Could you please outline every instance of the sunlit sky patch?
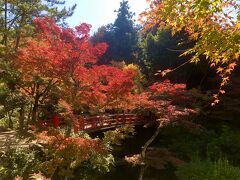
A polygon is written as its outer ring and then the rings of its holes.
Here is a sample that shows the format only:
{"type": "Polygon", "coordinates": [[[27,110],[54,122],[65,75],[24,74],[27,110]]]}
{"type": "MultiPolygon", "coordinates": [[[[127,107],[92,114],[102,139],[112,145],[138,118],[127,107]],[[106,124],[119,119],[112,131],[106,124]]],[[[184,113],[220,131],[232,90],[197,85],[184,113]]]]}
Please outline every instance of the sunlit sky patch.
{"type": "MultiPolygon", "coordinates": [[[[67,20],[68,24],[72,27],[78,25],[82,22],[84,22],[88,23],[92,25],[92,32],[97,30],[100,26],[105,25],[109,23],[113,23],[115,19],[117,14],[117,13],[113,11],[118,9],[122,0],[66,0],[66,6],[70,6],[76,3],[77,5],[74,15],[67,20]]],[[[137,19],[139,14],[146,9],[147,5],[146,0],[129,0],[130,10],[136,14],[135,19],[137,19]]]]}

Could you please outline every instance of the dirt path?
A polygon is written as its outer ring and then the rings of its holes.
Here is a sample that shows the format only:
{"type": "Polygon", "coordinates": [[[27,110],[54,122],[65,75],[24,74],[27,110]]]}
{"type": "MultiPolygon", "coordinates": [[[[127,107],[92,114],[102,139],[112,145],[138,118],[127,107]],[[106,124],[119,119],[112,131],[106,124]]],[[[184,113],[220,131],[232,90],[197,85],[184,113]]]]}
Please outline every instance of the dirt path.
{"type": "Polygon", "coordinates": [[[6,131],[0,132],[0,151],[4,151],[8,148],[13,147],[18,147],[16,146],[23,147],[28,147],[29,145],[26,140],[22,139],[19,138],[17,132],[12,130],[8,130],[6,131]]]}

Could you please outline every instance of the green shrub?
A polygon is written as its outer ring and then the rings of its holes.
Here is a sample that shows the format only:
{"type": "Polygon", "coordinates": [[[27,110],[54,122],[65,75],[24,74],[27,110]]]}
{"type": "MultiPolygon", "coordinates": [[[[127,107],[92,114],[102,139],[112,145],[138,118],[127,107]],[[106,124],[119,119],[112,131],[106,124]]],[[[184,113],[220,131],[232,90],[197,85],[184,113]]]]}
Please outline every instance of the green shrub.
{"type": "Polygon", "coordinates": [[[240,180],[240,169],[239,167],[235,167],[229,164],[228,160],[224,159],[220,159],[214,162],[209,160],[204,161],[196,160],[195,160],[185,165],[178,168],[176,172],[176,176],[177,176],[179,180],[240,180]]]}
{"type": "Polygon", "coordinates": [[[210,140],[213,138],[217,137],[216,133],[213,131],[205,130],[205,129],[201,131],[198,133],[193,133],[191,132],[187,129],[183,127],[175,127],[170,126],[163,128],[161,134],[161,138],[159,138],[159,141],[161,141],[157,143],[162,145],[160,146],[164,146],[166,147],[171,151],[176,153],[179,158],[188,161],[195,157],[197,155],[201,157],[201,158],[205,158],[207,157],[206,153],[207,149],[207,144],[212,141],[210,140]]]}
{"type": "Polygon", "coordinates": [[[207,145],[207,156],[212,159],[220,158],[221,156],[228,157],[226,158],[235,164],[240,164],[240,153],[239,155],[240,149],[240,131],[229,127],[227,126],[223,126],[219,135],[211,138],[211,140],[207,145]]]}
{"type": "Polygon", "coordinates": [[[18,175],[23,177],[25,178],[29,176],[27,175],[34,173],[36,169],[36,163],[37,165],[39,161],[37,156],[37,152],[32,150],[30,150],[27,148],[17,148],[13,149],[14,148],[10,149],[5,153],[0,156],[0,165],[1,163],[0,170],[0,178],[8,180],[8,179],[12,179],[18,175]]]}
{"type": "Polygon", "coordinates": [[[172,127],[168,126],[170,127],[163,128],[161,133],[161,137],[158,143],[162,146],[165,146],[173,152],[177,153],[179,158],[188,161],[192,159],[197,155],[202,159],[210,159],[215,161],[222,157],[226,157],[229,161],[233,163],[233,165],[240,165],[240,133],[239,129],[234,128],[227,126],[221,126],[216,129],[204,129],[197,134],[193,134],[186,129],[181,127],[172,127]]]}

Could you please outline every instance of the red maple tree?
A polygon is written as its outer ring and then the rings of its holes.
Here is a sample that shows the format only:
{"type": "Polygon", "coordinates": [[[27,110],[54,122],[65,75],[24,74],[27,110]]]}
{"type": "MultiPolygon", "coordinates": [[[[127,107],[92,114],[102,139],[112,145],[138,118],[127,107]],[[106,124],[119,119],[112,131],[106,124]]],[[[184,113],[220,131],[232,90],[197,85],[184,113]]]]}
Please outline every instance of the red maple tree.
{"type": "Polygon", "coordinates": [[[24,48],[19,49],[19,54],[15,63],[16,66],[22,74],[23,78],[26,83],[21,87],[21,90],[28,95],[33,98],[34,102],[32,112],[32,118],[34,122],[37,118],[37,114],[39,103],[44,101],[50,94],[54,86],[61,90],[61,98],[64,99],[75,108],[87,104],[88,108],[101,107],[108,105],[114,106],[119,100],[124,98],[132,91],[133,85],[132,79],[134,75],[133,71],[129,70],[121,70],[115,67],[105,66],[100,66],[96,65],[98,58],[103,55],[107,48],[107,43],[101,43],[92,46],[89,40],[89,33],[91,26],[88,24],[84,23],[78,26],[73,29],[69,28],[60,28],[51,18],[37,18],[33,21],[36,27],[36,34],[35,38],[30,39],[24,48]]]}

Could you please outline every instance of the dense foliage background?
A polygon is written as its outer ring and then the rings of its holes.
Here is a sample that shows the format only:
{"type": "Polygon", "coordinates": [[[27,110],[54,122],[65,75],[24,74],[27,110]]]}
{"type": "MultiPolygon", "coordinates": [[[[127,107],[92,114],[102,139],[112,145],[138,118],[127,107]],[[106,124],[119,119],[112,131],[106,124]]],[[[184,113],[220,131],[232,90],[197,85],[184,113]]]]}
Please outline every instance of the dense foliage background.
{"type": "MultiPolygon", "coordinates": [[[[68,27],[66,19],[72,15],[76,6],[66,7],[65,1],[51,0],[1,0],[0,5],[0,161],[0,177],[4,179],[49,179],[97,179],[106,178],[103,174],[114,172],[114,166],[137,167],[140,173],[134,176],[140,180],[148,177],[150,172],[162,173],[164,168],[171,173],[171,178],[186,180],[191,179],[236,179],[240,179],[240,144],[240,124],[237,118],[240,114],[239,60],[240,50],[239,1],[232,0],[148,0],[149,6],[140,16],[141,24],[136,23],[127,0],[122,0],[117,12],[117,17],[113,23],[100,27],[94,34],[90,36],[91,24],[83,23],[73,28],[68,27]],[[131,125],[118,127],[113,126],[113,130],[100,132],[86,132],[84,119],[97,116],[103,119],[109,115],[130,114],[143,118],[146,123],[142,129],[131,125]]],[[[97,123],[103,126],[105,122],[101,120],[97,123]]]]}

